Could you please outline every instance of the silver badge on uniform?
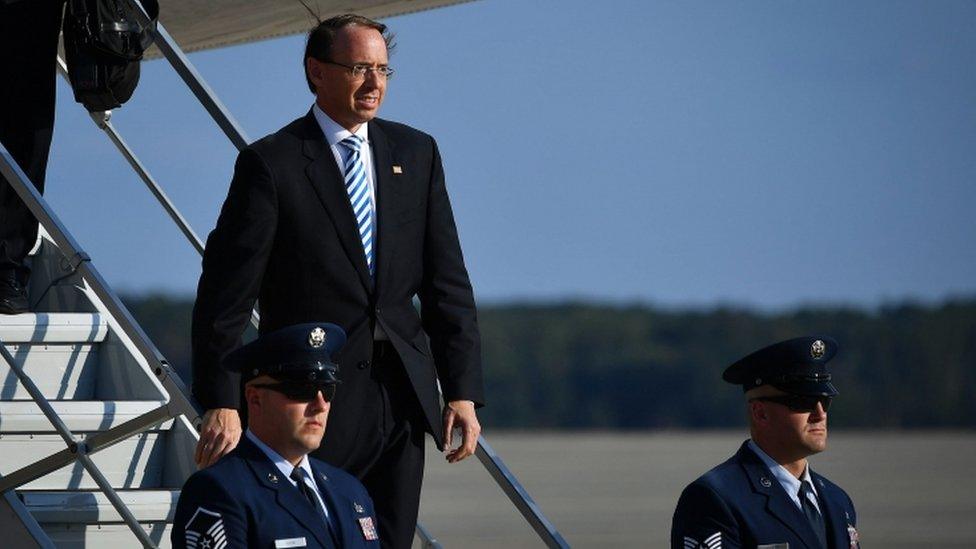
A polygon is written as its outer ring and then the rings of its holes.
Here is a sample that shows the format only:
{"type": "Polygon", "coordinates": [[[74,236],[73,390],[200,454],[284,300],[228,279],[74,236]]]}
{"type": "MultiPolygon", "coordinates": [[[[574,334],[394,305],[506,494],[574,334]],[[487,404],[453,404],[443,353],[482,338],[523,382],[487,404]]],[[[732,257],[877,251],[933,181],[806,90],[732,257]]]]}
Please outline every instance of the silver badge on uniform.
{"type": "Polygon", "coordinates": [[[768,488],[772,486],[771,480],[766,477],[761,477],[760,482],[762,486],[768,488]]]}
{"type": "Polygon", "coordinates": [[[355,512],[360,514],[364,513],[365,510],[363,506],[359,503],[358,502],[354,502],[354,508],[355,512]]]}
{"type": "Polygon", "coordinates": [[[812,343],[810,351],[811,357],[815,359],[821,359],[825,354],[826,350],[826,346],[824,341],[818,339],[812,343]]]}
{"type": "Polygon", "coordinates": [[[321,348],[325,344],[326,340],[326,333],[321,327],[316,327],[310,332],[309,337],[309,345],[313,348],[321,348]]]}

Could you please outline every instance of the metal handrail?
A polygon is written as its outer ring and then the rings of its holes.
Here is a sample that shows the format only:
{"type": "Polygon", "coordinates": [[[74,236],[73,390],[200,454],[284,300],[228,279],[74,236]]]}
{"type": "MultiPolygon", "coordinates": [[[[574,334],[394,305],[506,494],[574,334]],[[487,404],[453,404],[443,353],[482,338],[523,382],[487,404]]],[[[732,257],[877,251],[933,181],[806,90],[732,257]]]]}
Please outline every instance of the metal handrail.
{"type": "Polygon", "coordinates": [[[68,447],[64,452],[47,457],[4,478],[5,489],[12,488],[76,460],[80,462],[145,548],[155,546],[108,481],[91,460],[90,454],[144,430],[154,423],[183,414],[190,418],[198,417],[200,407],[187,396],[185,386],[131,315],[129,311],[91,263],[90,259],[73,238],[4,146],[0,143],[0,172],[68,260],[72,268],[80,274],[121,331],[136,347],[169,395],[167,403],[159,408],[92,437],[91,444],[77,441],[30,378],[20,368],[4,346],[0,343],[0,354],[16,374],[35,402],[62,437],[68,447]]]}
{"type": "Polygon", "coordinates": [[[130,339],[140,353],[147,361],[151,370],[170,396],[167,406],[171,417],[182,415],[195,420],[200,414],[201,407],[190,396],[184,384],[165,358],[148,337],[123,303],[92,264],[88,255],[74,239],[4,146],[0,145],[0,175],[4,176],[10,185],[68,260],[72,268],[81,274],[93,293],[102,303],[110,317],[117,322],[122,333],[130,339]]]}
{"type": "Polygon", "coordinates": [[[420,537],[422,542],[421,547],[424,549],[442,549],[442,546],[438,540],[418,521],[416,528],[417,535],[420,537]]]}
{"type": "MultiPolygon", "coordinates": [[[[108,481],[89,456],[89,450],[86,443],[77,441],[73,434],[38,388],[6,348],[2,340],[0,340],[0,357],[16,375],[45,416],[62,438],[68,447],[102,491],[130,529],[136,535],[143,547],[152,548],[156,546],[108,481]]],[[[6,149],[0,144],[0,153],[7,154],[6,149]]]]}
{"type": "MultiPolygon", "coordinates": [[[[114,127],[110,122],[112,111],[89,113],[96,125],[108,136],[146,185],[148,189],[154,196],[193,247],[202,255],[204,248],[204,243],[176,207],[161,187],[155,180],[114,127]]],[[[66,78],[66,67],[63,60],[59,56],[58,61],[60,71],[66,78]]]]}
{"type": "MultiPolygon", "coordinates": [[[[198,253],[202,256],[205,245],[189,223],[122,137],[120,133],[111,123],[112,111],[89,112],[90,117],[97,127],[105,133],[160,204],[188,241],[198,253]]],[[[66,65],[63,59],[59,55],[57,59],[58,73],[71,85],[66,65]]],[[[251,324],[256,330],[259,326],[260,316],[256,306],[251,313],[251,324]]]]}
{"type": "Polygon", "coordinates": [[[98,271],[92,264],[88,255],[74,239],[4,146],[0,145],[0,175],[4,176],[38,222],[42,226],[76,271],[86,280],[91,290],[106,309],[111,318],[117,322],[122,333],[130,339],[140,353],[148,362],[151,370],[170,395],[167,405],[172,417],[183,414],[188,418],[198,418],[201,408],[189,395],[184,384],[158,349],[147,336],[118,296],[110,287],[98,271]]]}
{"type": "Polygon", "coordinates": [[[569,548],[568,544],[550,521],[546,518],[532,498],[483,437],[479,436],[478,446],[475,453],[483,465],[544,542],[551,548],[569,548]]]}
{"type": "MultiPolygon", "coordinates": [[[[242,149],[247,146],[249,140],[241,127],[205,81],[161,23],[148,26],[154,37],[155,44],[218,125],[238,150],[242,149]]],[[[144,19],[143,24],[147,24],[150,20],[143,9],[140,14],[144,19]]],[[[141,6],[138,0],[131,0],[137,4],[141,6]]]]}
{"type": "MultiPolygon", "coordinates": [[[[162,24],[158,22],[154,25],[148,25],[156,46],[221,129],[239,151],[247,146],[249,140],[240,126],[209,86],[162,24]]],[[[517,479],[491,447],[483,436],[479,436],[476,453],[480,461],[495,481],[548,547],[570,547],[566,542],[517,479]]],[[[156,197],[196,250],[202,254],[204,249],[203,244],[183,217],[108,121],[108,116],[101,115],[103,122],[99,122],[98,113],[93,113],[92,118],[109,136],[156,197]]],[[[439,543],[418,520],[416,531],[427,547],[440,547],[439,543]]],[[[175,379],[178,383],[180,394],[187,398],[185,388],[175,372],[169,369],[167,379],[175,379]]],[[[143,24],[149,24],[149,18],[139,0],[132,0],[140,9],[139,15],[143,24]]],[[[254,308],[251,317],[252,325],[257,327],[259,320],[258,310],[254,308]]]]}

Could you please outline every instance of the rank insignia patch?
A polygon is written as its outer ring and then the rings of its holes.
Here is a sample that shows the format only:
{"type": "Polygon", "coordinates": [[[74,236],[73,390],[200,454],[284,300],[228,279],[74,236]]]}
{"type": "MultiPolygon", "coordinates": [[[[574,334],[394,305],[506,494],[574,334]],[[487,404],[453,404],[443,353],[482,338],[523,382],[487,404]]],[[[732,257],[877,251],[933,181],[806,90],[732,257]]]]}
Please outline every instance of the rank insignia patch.
{"type": "Polygon", "coordinates": [[[847,528],[850,544],[850,549],[856,549],[860,547],[859,542],[859,535],[856,529],[853,525],[848,524],[847,528]]]}
{"type": "Polygon", "coordinates": [[[721,532],[717,532],[700,542],[697,540],[686,535],[683,540],[683,545],[684,549],[721,549],[722,545],[721,540],[721,532]]]}
{"type": "Polygon", "coordinates": [[[377,531],[373,521],[372,517],[362,517],[357,519],[363,535],[367,541],[374,541],[379,539],[377,531]]]}
{"type": "Polygon", "coordinates": [[[197,510],[185,526],[185,535],[186,547],[190,549],[223,549],[227,547],[227,542],[222,519],[220,514],[199,506],[197,510]]]}

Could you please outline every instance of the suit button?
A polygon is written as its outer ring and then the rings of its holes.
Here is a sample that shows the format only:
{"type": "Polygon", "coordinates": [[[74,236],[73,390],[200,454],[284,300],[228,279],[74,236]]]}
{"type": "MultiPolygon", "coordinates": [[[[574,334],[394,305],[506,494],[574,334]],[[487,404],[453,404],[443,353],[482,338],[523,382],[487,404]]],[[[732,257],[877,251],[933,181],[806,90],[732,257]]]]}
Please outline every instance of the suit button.
{"type": "Polygon", "coordinates": [[[364,370],[370,366],[370,361],[368,360],[362,360],[357,364],[357,368],[361,370],[364,370]]]}
{"type": "Polygon", "coordinates": [[[374,309],[374,314],[378,316],[380,313],[380,307],[379,309],[378,307],[374,309]]]}

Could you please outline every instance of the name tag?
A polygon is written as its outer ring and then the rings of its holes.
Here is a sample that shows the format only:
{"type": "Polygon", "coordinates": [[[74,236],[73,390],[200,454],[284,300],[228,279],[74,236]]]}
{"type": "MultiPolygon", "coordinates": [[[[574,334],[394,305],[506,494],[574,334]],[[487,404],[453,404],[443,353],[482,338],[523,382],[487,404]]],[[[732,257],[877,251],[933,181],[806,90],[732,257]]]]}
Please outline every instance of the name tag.
{"type": "Polygon", "coordinates": [[[304,537],[295,538],[281,539],[275,540],[274,545],[276,549],[284,548],[303,547],[307,547],[306,538],[304,537]]]}
{"type": "Polygon", "coordinates": [[[789,549],[789,543],[778,543],[776,544],[770,544],[758,545],[756,549],[789,549]]]}

